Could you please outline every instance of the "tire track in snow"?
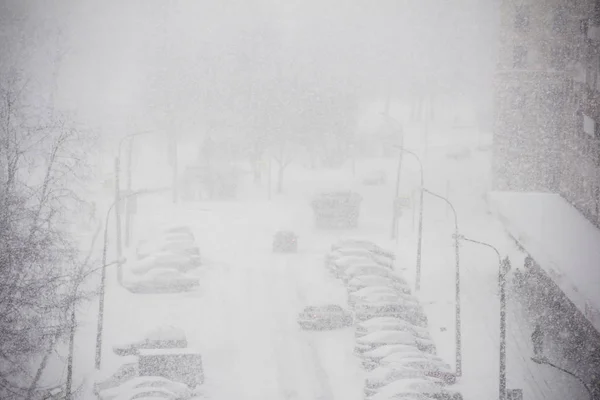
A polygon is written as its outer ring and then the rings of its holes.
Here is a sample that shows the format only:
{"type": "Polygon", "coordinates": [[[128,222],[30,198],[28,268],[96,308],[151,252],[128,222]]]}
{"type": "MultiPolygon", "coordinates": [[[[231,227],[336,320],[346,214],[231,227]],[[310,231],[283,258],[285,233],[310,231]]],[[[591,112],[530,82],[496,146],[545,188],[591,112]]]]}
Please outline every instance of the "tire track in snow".
{"type": "Polygon", "coordinates": [[[297,314],[303,305],[297,295],[297,284],[290,273],[290,269],[295,267],[298,260],[297,256],[292,255],[280,257],[276,256],[272,258],[271,265],[272,284],[267,285],[272,305],[280,305],[273,308],[272,330],[276,335],[274,347],[282,398],[293,400],[311,400],[318,399],[329,400],[333,398],[323,369],[319,359],[315,355],[306,337],[297,325],[297,314]]]}
{"type": "MultiPolygon", "coordinates": [[[[298,344],[305,349],[299,348],[300,352],[305,363],[314,368],[314,374],[320,390],[316,395],[315,399],[324,400],[333,400],[334,396],[327,374],[315,344],[314,334],[310,332],[302,332],[298,326],[296,320],[296,314],[293,317],[294,334],[298,336],[298,344]]],[[[292,287],[288,289],[288,295],[295,299],[295,303],[303,306],[307,305],[307,299],[299,284],[300,280],[297,274],[299,268],[305,269],[310,267],[308,264],[314,262],[305,254],[298,254],[298,255],[285,259],[285,268],[281,270],[282,278],[292,287]]]]}

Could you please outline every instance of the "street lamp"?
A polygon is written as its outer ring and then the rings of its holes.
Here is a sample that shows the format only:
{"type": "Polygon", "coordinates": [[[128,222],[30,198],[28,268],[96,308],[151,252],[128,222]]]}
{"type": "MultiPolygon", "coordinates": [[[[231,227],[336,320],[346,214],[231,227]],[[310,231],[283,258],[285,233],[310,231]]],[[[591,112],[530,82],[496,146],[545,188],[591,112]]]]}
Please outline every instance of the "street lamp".
{"type": "MultiPolygon", "coordinates": [[[[449,200],[442,196],[423,188],[422,191],[440,199],[447,203],[453,212],[455,225],[455,306],[455,324],[456,347],[456,375],[460,377],[462,374],[462,350],[461,327],[460,277],[459,245],[458,226],[458,222],[456,210],[449,200]]],[[[420,269],[417,276],[417,288],[420,288],[420,269]]]]}
{"type": "MultiPolygon", "coordinates": [[[[115,198],[118,202],[120,195],[120,163],[122,146],[126,140],[129,140],[129,148],[127,162],[126,189],[128,194],[131,190],[132,186],[132,158],[134,138],[137,136],[153,133],[155,131],[142,131],[124,136],[119,142],[117,156],[115,162],[115,198]]],[[[125,244],[128,248],[130,239],[130,233],[131,215],[130,210],[126,209],[125,234],[125,244]]],[[[118,257],[121,257],[121,226],[120,213],[117,211],[117,237],[118,245],[117,249],[118,257]]]]}
{"type": "MultiPolygon", "coordinates": [[[[423,219],[423,204],[424,182],[423,166],[421,161],[419,157],[413,152],[399,146],[394,146],[400,149],[401,154],[406,153],[412,156],[416,160],[419,165],[420,177],[420,187],[419,214],[418,236],[417,243],[416,275],[416,279],[415,290],[420,290],[421,265],[422,253],[422,241],[423,219]]],[[[395,197],[398,198],[398,192],[395,197]]]]}
{"type": "MultiPolygon", "coordinates": [[[[104,296],[105,292],[104,288],[105,284],[105,271],[106,267],[116,264],[120,265],[124,262],[124,258],[123,260],[116,260],[112,262],[107,264],[103,264],[100,268],[102,271],[101,286],[101,290],[99,302],[99,312],[97,326],[96,350],[95,361],[95,367],[98,371],[100,369],[101,359],[102,337],[103,328],[104,300],[104,296]]],[[[75,315],[73,312],[72,319],[75,315]]]]}
{"type": "Polygon", "coordinates": [[[583,384],[590,397],[590,400],[594,400],[594,395],[592,390],[586,382],[581,378],[574,373],[556,365],[552,363],[546,358],[542,356],[543,357],[531,357],[531,360],[538,364],[544,364],[552,367],[573,377],[583,384]]]}
{"type": "MultiPolygon", "coordinates": [[[[388,121],[394,122],[397,126],[396,128],[400,134],[400,145],[393,146],[400,149],[401,151],[399,154],[397,172],[396,178],[395,199],[397,199],[399,195],[400,180],[403,157],[404,141],[404,137],[401,126],[401,123],[394,118],[390,116],[386,113],[382,113],[382,116],[388,121]]],[[[397,223],[395,204],[394,205],[392,216],[391,239],[396,239],[397,223]]]]}
{"type": "MultiPolygon", "coordinates": [[[[121,270],[122,259],[118,257],[115,262],[108,264],[106,259],[107,257],[108,231],[108,224],[111,210],[117,205],[120,199],[116,199],[110,206],[107,212],[105,221],[103,250],[101,271],[102,269],[99,299],[99,306],[96,345],[96,354],[95,363],[96,369],[100,369],[101,357],[102,337],[104,313],[105,284],[106,278],[106,267],[110,265],[117,264],[118,283],[122,285],[122,268],[121,270]]],[[[141,190],[141,191],[130,193],[123,197],[124,199],[132,196],[136,196],[142,194],[149,193],[152,191],[146,190],[141,190]]]]}
{"type": "Polygon", "coordinates": [[[463,240],[491,248],[496,254],[498,258],[498,266],[499,270],[498,275],[499,280],[500,298],[500,356],[499,385],[499,400],[505,400],[507,391],[506,388],[506,288],[506,274],[509,269],[510,262],[507,257],[503,260],[497,248],[490,244],[483,242],[467,238],[465,236],[457,234],[457,239],[463,240]]]}

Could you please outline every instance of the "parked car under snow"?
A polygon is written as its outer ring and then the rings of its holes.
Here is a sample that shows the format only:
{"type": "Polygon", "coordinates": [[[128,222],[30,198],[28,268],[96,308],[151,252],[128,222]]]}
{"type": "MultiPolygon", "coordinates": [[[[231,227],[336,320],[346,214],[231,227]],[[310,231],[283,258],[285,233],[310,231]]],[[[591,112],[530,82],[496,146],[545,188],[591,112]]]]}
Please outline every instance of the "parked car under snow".
{"type": "Polygon", "coordinates": [[[431,340],[431,337],[428,329],[414,325],[406,321],[392,317],[379,317],[370,319],[356,325],[355,330],[355,336],[360,337],[379,331],[405,331],[410,333],[419,338],[431,340]]]}
{"type": "Polygon", "coordinates": [[[185,348],[188,344],[185,333],[182,329],[172,326],[164,325],[155,328],[147,332],[141,339],[120,344],[113,346],[113,352],[118,355],[122,356],[133,355],[137,355],[140,349],[178,348],[185,348]]]}
{"type": "Polygon", "coordinates": [[[387,257],[391,259],[395,259],[395,255],[391,251],[384,249],[371,241],[355,239],[345,239],[347,240],[342,240],[335,243],[331,246],[331,250],[333,251],[344,248],[349,249],[354,248],[354,249],[358,248],[365,249],[376,254],[381,255],[387,257]]]}
{"type": "Polygon", "coordinates": [[[379,388],[375,389],[365,388],[365,395],[369,396],[373,400],[388,399],[398,398],[398,394],[406,394],[413,393],[426,395],[435,399],[444,394],[444,386],[442,381],[441,381],[426,377],[422,378],[412,378],[397,380],[379,388]]]}
{"type": "Polygon", "coordinates": [[[310,306],[305,308],[298,317],[298,323],[303,329],[312,330],[326,330],[343,328],[352,325],[353,321],[352,315],[338,305],[325,305],[323,306],[310,306]]]}
{"type": "Polygon", "coordinates": [[[420,327],[427,327],[428,321],[423,309],[420,305],[412,302],[396,301],[390,302],[371,303],[367,303],[359,304],[354,307],[354,313],[356,321],[366,321],[366,320],[378,317],[394,317],[420,327]]]}
{"type": "Polygon", "coordinates": [[[154,377],[144,376],[134,378],[118,386],[100,391],[98,395],[99,400],[115,400],[120,397],[127,395],[136,395],[140,393],[150,393],[154,390],[159,389],[166,391],[165,396],[175,396],[175,398],[184,400],[190,398],[195,394],[193,390],[184,383],[176,382],[163,377],[154,377]]]}
{"type": "Polygon", "coordinates": [[[375,286],[386,286],[405,294],[411,295],[410,287],[401,278],[393,277],[386,277],[375,275],[362,275],[351,279],[346,283],[346,287],[349,294],[365,288],[375,286]]]}

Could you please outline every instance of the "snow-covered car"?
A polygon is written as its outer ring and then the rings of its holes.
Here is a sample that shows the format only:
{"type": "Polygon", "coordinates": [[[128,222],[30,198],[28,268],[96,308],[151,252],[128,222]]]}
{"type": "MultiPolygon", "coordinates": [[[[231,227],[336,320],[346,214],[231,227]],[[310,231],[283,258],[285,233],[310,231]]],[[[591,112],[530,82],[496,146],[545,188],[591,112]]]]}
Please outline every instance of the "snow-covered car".
{"type": "MultiPolygon", "coordinates": [[[[417,348],[416,351],[398,351],[392,352],[384,357],[374,358],[374,357],[366,359],[368,358],[363,357],[362,366],[365,370],[369,371],[379,367],[382,360],[386,359],[386,360],[403,358],[414,359],[419,359],[424,358],[433,362],[445,363],[445,362],[439,357],[432,354],[426,353],[417,348]]],[[[380,347],[366,353],[373,354],[382,347],[380,347]]]]}
{"type": "Polygon", "coordinates": [[[272,249],[274,253],[293,253],[297,252],[298,246],[298,237],[295,233],[291,231],[287,231],[283,230],[276,233],[273,239],[273,244],[272,249]]]}
{"type": "Polygon", "coordinates": [[[369,172],[366,176],[363,177],[362,182],[364,185],[371,186],[376,186],[383,185],[386,183],[387,177],[386,172],[382,170],[377,170],[369,172]]]}
{"type": "Polygon", "coordinates": [[[357,338],[379,331],[406,331],[411,333],[416,337],[431,340],[430,332],[425,328],[417,326],[397,318],[391,317],[378,317],[363,322],[356,325],[355,330],[355,335],[357,338]]]}
{"type": "Polygon", "coordinates": [[[417,353],[421,351],[415,346],[408,345],[402,344],[386,344],[371,350],[367,351],[361,354],[361,358],[364,360],[374,360],[376,361],[398,352],[405,353],[417,353]]]}
{"type": "Polygon", "coordinates": [[[158,349],[181,348],[186,348],[188,345],[187,339],[184,331],[180,328],[168,325],[160,326],[147,332],[142,339],[116,345],[113,348],[114,353],[121,356],[132,355],[137,355],[140,349],[158,349]]]}
{"type": "Polygon", "coordinates": [[[190,226],[186,225],[177,225],[173,226],[167,227],[163,229],[163,232],[167,234],[185,234],[188,236],[193,238],[194,236],[193,232],[190,226]]]}
{"type": "Polygon", "coordinates": [[[378,302],[385,301],[385,299],[393,297],[404,302],[410,302],[418,304],[418,300],[414,297],[401,292],[389,286],[371,286],[353,292],[348,295],[348,303],[352,308],[356,303],[365,302],[378,302]]]}
{"type": "Polygon", "coordinates": [[[323,306],[311,306],[307,307],[299,314],[298,321],[301,328],[309,330],[324,330],[341,328],[350,326],[354,322],[351,314],[338,305],[325,305],[323,306]]]}
{"type": "Polygon", "coordinates": [[[371,263],[372,264],[367,264],[352,266],[344,270],[340,275],[341,279],[346,283],[347,283],[352,279],[356,277],[365,276],[370,276],[374,275],[393,279],[400,280],[401,283],[405,283],[405,281],[388,268],[384,267],[371,263]]]}
{"type": "Polygon", "coordinates": [[[174,241],[170,242],[150,242],[144,241],[139,243],[138,247],[136,249],[136,255],[138,260],[143,260],[155,254],[166,253],[184,257],[188,257],[193,264],[198,265],[200,264],[200,252],[195,243],[191,242],[174,241]]]}
{"type": "Polygon", "coordinates": [[[360,354],[362,366],[367,370],[372,370],[378,366],[378,361],[392,354],[396,353],[413,354],[421,352],[416,346],[403,344],[387,344],[365,352],[360,354]]]}
{"type": "Polygon", "coordinates": [[[327,261],[332,269],[338,270],[342,268],[345,268],[356,265],[361,265],[368,261],[369,263],[393,269],[393,260],[376,254],[363,249],[351,249],[345,255],[342,249],[338,250],[339,251],[332,252],[327,255],[327,261]]]}
{"type": "Polygon", "coordinates": [[[346,283],[346,286],[349,294],[365,288],[377,286],[386,286],[405,294],[410,295],[411,293],[410,287],[402,279],[395,277],[384,277],[376,275],[364,275],[353,278],[346,283]]]}
{"type": "Polygon", "coordinates": [[[359,306],[365,304],[372,304],[386,302],[399,302],[416,303],[411,299],[407,300],[400,295],[396,293],[376,293],[370,295],[354,298],[348,302],[350,307],[354,307],[359,306]]]}
{"type": "Polygon", "coordinates": [[[454,383],[456,379],[455,373],[454,373],[449,365],[439,359],[439,357],[423,353],[422,356],[408,357],[404,354],[399,353],[395,353],[381,359],[378,363],[379,367],[396,369],[397,368],[409,368],[422,370],[425,375],[436,378],[441,379],[449,384],[454,383]]]}
{"type": "Polygon", "coordinates": [[[142,387],[140,388],[132,389],[125,391],[113,399],[116,400],[152,400],[156,399],[167,400],[180,400],[180,397],[176,394],[165,388],[142,387]]]}
{"type": "Polygon", "coordinates": [[[386,250],[372,242],[364,240],[350,239],[345,239],[347,240],[342,240],[336,243],[331,246],[331,250],[333,251],[344,248],[360,248],[365,249],[377,254],[393,259],[395,259],[395,255],[390,251],[386,250]]]}
{"type": "Polygon", "coordinates": [[[132,390],[141,389],[151,390],[157,388],[165,389],[177,396],[176,398],[184,400],[190,398],[195,393],[187,385],[161,377],[144,376],[132,379],[116,387],[104,390],[98,394],[99,400],[114,400],[120,395],[131,392],[132,390]]]}
{"type": "Polygon", "coordinates": [[[196,262],[192,257],[165,251],[154,253],[142,259],[128,265],[128,270],[134,274],[143,275],[154,269],[168,268],[169,269],[175,269],[181,272],[187,272],[197,267],[198,266],[196,262]]]}
{"type": "Polygon", "coordinates": [[[391,368],[387,367],[378,367],[366,373],[365,384],[365,388],[376,389],[386,385],[397,380],[411,378],[420,378],[427,377],[423,370],[419,369],[404,367],[395,367],[391,368]]]}
{"type": "Polygon", "coordinates": [[[427,327],[428,321],[423,309],[420,305],[412,302],[395,301],[393,302],[363,303],[355,305],[354,310],[355,319],[360,322],[377,317],[394,317],[403,320],[420,327],[427,327]]]}
{"type": "Polygon", "coordinates": [[[416,347],[422,352],[431,354],[435,354],[435,345],[432,340],[417,338],[409,332],[395,331],[377,331],[356,339],[355,352],[361,354],[385,345],[395,345],[393,344],[406,345],[416,347]]]}
{"type": "Polygon", "coordinates": [[[359,260],[357,259],[351,264],[333,264],[331,269],[335,277],[345,282],[346,282],[354,276],[349,275],[348,271],[355,275],[363,275],[368,274],[384,276],[392,276],[393,272],[387,268],[379,265],[369,259],[363,259],[359,260]]]}
{"type": "Polygon", "coordinates": [[[410,378],[397,380],[390,383],[377,389],[373,389],[365,388],[365,393],[367,396],[371,396],[370,399],[375,400],[385,399],[387,400],[398,394],[413,393],[426,395],[435,399],[436,397],[444,394],[444,389],[443,382],[426,377],[424,378],[410,378]]]}
{"type": "Polygon", "coordinates": [[[200,286],[200,280],[196,277],[185,274],[174,268],[157,268],[149,271],[141,276],[134,276],[124,281],[123,286],[132,293],[174,293],[187,292],[200,286]]]}
{"type": "Polygon", "coordinates": [[[388,331],[380,331],[367,335],[356,340],[354,352],[359,355],[377,348],[384,345],[395,344],[399,344],[418,348],[416,340],[414,336],[408,332],[396,332],[395,336],[390,335],[388,331]]]}

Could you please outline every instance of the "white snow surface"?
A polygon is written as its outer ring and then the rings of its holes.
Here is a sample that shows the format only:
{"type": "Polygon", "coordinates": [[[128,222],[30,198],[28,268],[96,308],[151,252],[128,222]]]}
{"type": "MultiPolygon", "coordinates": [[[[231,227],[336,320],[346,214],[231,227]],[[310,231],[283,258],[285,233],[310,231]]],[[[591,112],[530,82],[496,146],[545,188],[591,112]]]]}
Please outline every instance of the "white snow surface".
{"type": "MultiPolygon", "coordinates": [[[[383,186],[363,187],[358,177],[366,170],[383,169],[395,177],[396,159],[357,162],[357,173],[353,178],[350,166],[334,171],[310,171],[292,163],[286,172],[285,195],[274,195],[268,202],[265,185],[238,201],[173,205],[168,194],[147,196],[139,201],[133,233],[135,239],[168,224],[189,224],[203,253],[204,265],[198,275],[202,283],[198,291],[186,294],[135,295],[118,286],[114,268],[108,271],[103,342],[103,370],[115,369],[123,359],[111,353],[112,344],[137,339],[149,330],[165,323],[185,330],[190,346],[202,350],[205,376],[204,392],[213,400],[243,399],[324,399],[363,400],[364,371],[353,351],[356,342],[352,328],[325,332],[305,332],[300,330],[296,321],[297,314],[307,305],[330,303],[344,305],[348,295],[340,281],[334,279],[323,266],[323,258],[331,249],[331,244],[343,239],[364,238],[394,251],[397,257],[394,266],[412,284],[414,280],[418,203],[418,165],[405,156],[400,191],[411,196],[412,206],[402,214],[397,242],[389,239],[394,184],[390,182],[383,186]],[[315,192],[336,187],[353,188],[363,195],[359,229],[351,231],[319,231],[314,228],[309,202],[315,192]],[[290,229],[299,235],[299,252],[295,254],[271,254],[272,234],[281,229],[290,229]]],[[[492,243],[516,264],[523,258],[499,222],[488,212],[485,196],[489,189],[489,145],[481,142],[483,135],[458,137],[431,130],[429,137],[430,146],[426,149],[417,148],[425,142],[418,136],[406,140],[407,147],[418,151],[422,158],[427,188],[450,198],[457,210],[461,234],[492,243]],[[467,146],[473,150],[467,159],[448,161],[448,153],[467,146]]],[[[492,399],[498,396],[498,329],[497,262],[491,250],[475,245],[463,244],[460,249],[463,361],[463,375],[456,386],[467,400],[492,399]]],[[[453,218],[447,207],[438,199],[426,196],[425,201],[421,292],[417,293],[428,316],[430,333],[436,344],[439,356],[454,368],[454,277],[453,218]]],[[[587,395],[578,382],[558,371],[530,362],[529,320],[509,297],[508,312],[508,388],[523,388],[526,400],[587,400],[587,395]]],[[[79,315],[80,327],[76,340],[75,379],[78,383],[93,371],[94,347],[97,318],[97,302],[79,315]]],[[[114,229],[110,229],[109,260],[114,259],[114,229]]]]}
{"type": "Polygon", "coordinates": [[[543,193],[494,192],[489,195],[496,210],[504,221],[509,232],[523,245],[526,250],[588,319],[599,332],[600,329],[600,230],[596,227],[563,198],[557,194],[543,193]]]}

